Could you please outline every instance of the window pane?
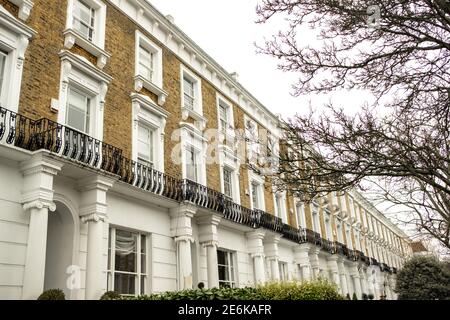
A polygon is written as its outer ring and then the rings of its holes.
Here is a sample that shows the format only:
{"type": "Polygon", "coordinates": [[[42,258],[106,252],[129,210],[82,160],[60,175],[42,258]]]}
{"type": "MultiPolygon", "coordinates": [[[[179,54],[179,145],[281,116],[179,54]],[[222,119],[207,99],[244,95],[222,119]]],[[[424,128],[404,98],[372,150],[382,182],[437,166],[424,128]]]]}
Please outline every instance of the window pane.
{"type": "Polygon", "coordinates": [[[224,168],[223,172],[224,182],[224,191],[225,195],[231,198],[233,193],[232,190],[232,173],[229,169],[225,168],[224,168]]]}
{"type": "Polygon", "coordinates": [[[154,54],[142,46],[140,46],[139,59],[140,70],[139,71],[140,75],[141,75],[148,80],[152,81],[153,78],[154,54]]]}
{"type": "Polygon", "coordinates": [[[218,268],[219,272],[219,280],[222,281],[229,281],[230,279],[229,280],[228,268],[225,266],[220,266],[219,264],[218,268]]]}
{"type": "Polygon", "coordinates": [[[5,71],[6,59],[7,55],[5,52],[1,51],[0,52],[0,94],[2,93],[3,83],[5,75],[5,71]]]}
{"type": "Polygon", "coordinates": [[[114,282],[115,280],[114,287],[114,291],[115,291],[120,294],[132,295],[136,294],[136,288],[135,290],[137,276],[135,275],[123,274],[119,273],[115,273],[114,282]]]}
{"type": "Polygon", "coordinates": [[[218,264],[221,265],[225,265],[226,263],[226,253],[222,251],[218,250],[217,252],[218,260],[218,264]]]}
{"type": "Polygon", "coordinates": [[[83,94],[73,89],[69,89],[67,105],[66,120],[66,124],[80,131],[84,132],[88,132],[89,128],[89,121],[90,117],[89,113],[90,105],[90,98],[83,94]]]}
{"type": "Polygon", "coordinates": [[[186,175],[187,179],[194,181],[197,181],[197,156],[195,150],[189,147],[186,151],[186,175]]]}
{"type": "Polygon", "coordinates": [[[138,158],[142,159],[143,160],[152,164],[153,162],[153,131],[145,126],[139,125],[138,130],[138,158]]]}
{"type": "Polygon", "coordinates": [[[137,245],[137,235],[130,232],[125,231],[121,230],[116,230],[116,235],[115,258],[115,270],[121,271],[132,272],[136,272],[136,265],[137,261],[136,257],[137,245]]]}
{"type": "Polygon", "coordinates": [[[195,94],[194,91],[194,82],[189,79],[185,77],[183,79],[184,100],[184,107],[190,109],[194,109],[195,94]]]}
{"type": "Polygon", "coordinates": [[[82,1],[76,0],[74,5],[73,20],[73,25],[76,30],[83,36],[87,39],[91,41],[93,40],[95,21],[95,10],[91,7],[82,1]]]}
{"type": "Polygon", "coordinates": [[[141,285],[141,290],[140,294],[143,295],[146,293],[146,276],[141,276],[141,282],[140,287],[141,285]]]}
{"type": "Polygon", "coordinates": [[[258,187],[259,187],[257,183],[252,183],[252,198],[253,208],[255,209],[259,209],[258,189],[258,187]]]}

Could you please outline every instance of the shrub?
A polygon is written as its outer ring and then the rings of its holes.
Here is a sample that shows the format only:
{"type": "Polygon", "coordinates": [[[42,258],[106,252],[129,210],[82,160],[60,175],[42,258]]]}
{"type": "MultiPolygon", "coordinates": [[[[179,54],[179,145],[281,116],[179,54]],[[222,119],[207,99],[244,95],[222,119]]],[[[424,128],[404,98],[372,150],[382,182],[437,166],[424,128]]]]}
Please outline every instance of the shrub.
{"type": "Polygon", "coordinates": [[[373,300],[374,299],[374,295],[373,294],[369,294],[368,296],[369,300],[373,300]]]}
{"type": "Polygon", "coordinates": [[[358,300],[356,293],[353,293],[352,300],[358,300]]]}
{"type": "Polygon", "coordinates": [[[65,300],[65,296],[64,292],[60,289],[52,289],[45,291],[39,296],[37,300],[65,300]]]}
{"type": "Polygon", "coordinates": [[[117,292],[111,291],[107,291],[101,296],[100,300],[118,300],[122,297],[117,292]]]}
{"type": "Polygon", "coordinates": [[[223,288],[201,289],[189,290],[174,292],[169,292],[144,296],[140,296],[136,298],[132,297],[124,297],[118,299],[157,300],[344,300],[339,294],[335,286],[325,281],[315,281],[313,282],[297,282],[269,283],[255,287],[237,288],[223,288]]]}
{"type": "Polygon", "coordinates": [[[439,262],[436,258],[424,256],[416,256],[406,262],[402,269],[398,272],[395,291],[397,292],[399,300],[450,300],[450,271],[445,263],[439,262]]]}
{"type": "Polygon", "coordinates": [[[349,300],[351,300],[349,293],[346,294],[346,299],[349,300]]]}
{"type": "Polygon", "coordinates": [[[369,300],[369,298],[367,294],[365,293],[362,294],[362,299],[365,300],[369,300]]]}

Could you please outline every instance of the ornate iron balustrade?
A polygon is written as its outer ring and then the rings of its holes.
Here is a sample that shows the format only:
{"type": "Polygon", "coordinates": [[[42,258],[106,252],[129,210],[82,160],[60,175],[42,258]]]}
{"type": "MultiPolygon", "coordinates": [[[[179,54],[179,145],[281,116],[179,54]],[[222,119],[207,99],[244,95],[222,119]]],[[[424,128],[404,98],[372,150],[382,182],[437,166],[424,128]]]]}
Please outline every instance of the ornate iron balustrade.
{"type": "Polygon", "coordinates": [[[373,258],[369,258],[370,260],[370,265],[380,266],[379,265],[379,261],[378,263],[377,259],[373,258]]]}
{"type": "Polygon", "coordinates": [[[282,233],[283,227],[283,223],[281,219],[282,218],[280,218],[268,213],[261,210],[254,210],[255,214],[255,219],[256,227],[262,227],[266,229],[280,233],[282,233]]]}
{"type": "Polygon", "coordinates": [[[334,248],[335,246],[336,253],[346,256],[348,256],[348,251],[347,247],[343,244],[339,242],[335,241],[337,242],[334,242],[334,248]]]}
{"type": "Polygon", "coordinates": [[[283,226],[282,233],[284,237],[292,241],[299,243],[306,243],[307,239],[306,238],[306,234],[305,229],[301,228],[296,228],[291,226],[287,224],[283,224],[283,226]]]}
{"type": "MultiPolygon", "coordinates": [[[[199,206],[221,213],[227,219],[252,228],[265,228],[279,233],[289,240],[299,243],[307,242],[319,246],[332,254],[338,253],[355,260],[359,259],[369,265],[380,265],[376,259],[367,257],[361,252],[350,250],[344,245],[324,239],[318,233],[308,229],[299,229],[283,223],[281,219],[261,210],[252,210],[237,204],[218,191],[189,180],[181,180],[158,171],[150,167],[127,158],[123,154],[122,150],[71,128],[45,118],[34,120],[4,108],[0,107],[0,142],[31,151],[46,150],[61,157],[83,165],[108,172],[119,176],[120,180],[143,190],[178,201],[189,201],[199,206]]],[[[384,264],[381,268],[397,274],[397,268],[390,268],[384,264]]]]}
{"type": "Polygon", "coordinates": [[[322,249],[323,249],[328,252],[332,254],[335,254],[337,251],[337,249],[334,242],[327,239],[322,239],[322,249]]]}
{"type": "Polygon", "coordinates": [[[313,231],[309,229],[306,229],[306,234],[307,242],[321,247],[322,245],[322,240],[323,240],[319,233],[313,231]]]}
{"type": "Polygon", "coordinates": [[[224,201],[225,203],[223,214],[225,218],[234,222],[250,227],[255,228],[256,224],[256,219],[254,211],[240,205],[228,199],[224,201]]]}

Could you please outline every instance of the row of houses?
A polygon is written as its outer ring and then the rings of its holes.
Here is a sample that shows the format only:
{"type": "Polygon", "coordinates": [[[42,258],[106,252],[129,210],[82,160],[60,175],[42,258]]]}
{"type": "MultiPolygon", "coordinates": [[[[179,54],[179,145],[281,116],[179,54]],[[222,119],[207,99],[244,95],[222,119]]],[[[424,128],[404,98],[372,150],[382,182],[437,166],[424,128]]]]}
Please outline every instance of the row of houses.
{"type": "Polygon", "coordinates": [[[61,288],[69,299],[98,299],[103,292],[112,290],[124,295],[135,295],[197,287],[202,282],[208,287],[223,286],[242,287],[270,281],[305,280],[322,277],[336,283],[343,294],[393,298],[396,272],[411,254],[410,239],[357,191],[331,195],[306,204],[287,192],[278,192],[267,179],[250,169],[245,163],[256,150],[247,139],[267,130],[275,144],[282,136],[278,118],[239,83],[235,73],[230,74],[179,29],[170,16],[164,16],[148,0],[0,0],[0,299],[35,299],[46,289],[61,288]]]}

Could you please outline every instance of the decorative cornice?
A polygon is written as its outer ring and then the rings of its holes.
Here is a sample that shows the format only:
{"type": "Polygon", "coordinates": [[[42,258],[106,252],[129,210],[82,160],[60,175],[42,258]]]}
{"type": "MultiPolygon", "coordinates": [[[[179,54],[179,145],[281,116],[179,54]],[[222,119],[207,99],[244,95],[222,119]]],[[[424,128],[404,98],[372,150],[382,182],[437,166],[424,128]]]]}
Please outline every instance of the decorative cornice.
{"type": "Polygon", "coordinates": [[[210,240],[208,241],[204,241],[200,243],[203,247],[217,247],[219,243],[219,242],[214,240],[210,240]]]}
{"type": "MultiPolygon", "coordinates": [[[[5,26],[9,29],[18,34],[21,34],[29,38],[33,37],[37,32],[16,18],[10,13],[2,6],[0,4],[0,24],[5,26]]],[[[19,10],[19,18],[25,18],[27,10],[23,10],[22,14],[19,10]]],[[[18,3],[21,0],[17,0],[18,3]]],[[[25,5],[23,8],[26,9],[25,5]]]]}

